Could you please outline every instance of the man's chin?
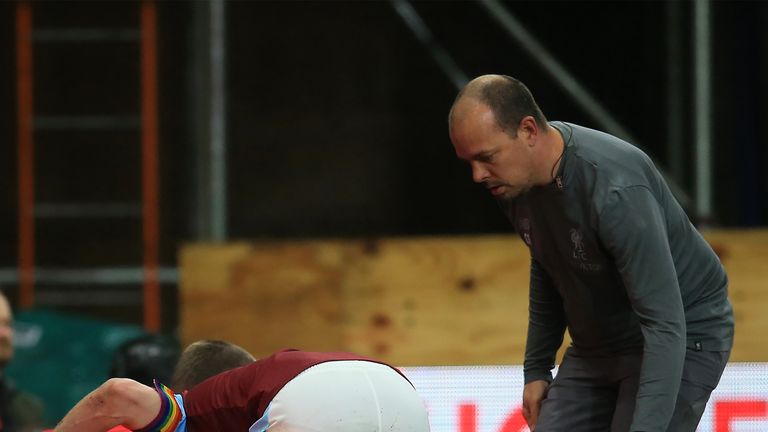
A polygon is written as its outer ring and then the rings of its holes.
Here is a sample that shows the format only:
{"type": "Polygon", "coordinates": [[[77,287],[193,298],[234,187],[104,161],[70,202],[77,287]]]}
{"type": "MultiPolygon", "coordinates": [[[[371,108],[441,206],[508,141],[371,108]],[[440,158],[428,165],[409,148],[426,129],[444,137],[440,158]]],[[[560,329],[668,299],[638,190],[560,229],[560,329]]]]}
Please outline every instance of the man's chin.
{"type": "Polygon", "coordinates": [[[501,203],[508,203],[512,201],[521,195],[525,193],[529,189],[511,189],[507,188],[503,193],[495,197],[496,200],[501,203]]]}
{"type": "Polygon", "coordinates": [[[496,195],[495,199],[497,203],[498,204],[503,207],[507,206],[513,202],[516,196],[509,196],[506,194],[503,195],[497,196],[496,195]]]}

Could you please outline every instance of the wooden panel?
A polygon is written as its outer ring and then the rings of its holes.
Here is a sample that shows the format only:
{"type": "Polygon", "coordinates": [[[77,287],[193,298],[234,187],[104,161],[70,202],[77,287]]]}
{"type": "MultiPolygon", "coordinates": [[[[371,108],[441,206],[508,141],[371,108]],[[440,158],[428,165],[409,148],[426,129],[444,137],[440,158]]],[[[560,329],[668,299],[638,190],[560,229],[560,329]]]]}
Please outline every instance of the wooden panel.
{"type": "Polygon", "coordinates": [[[376,242],[368,256],[350,269],[345,286],[345,299],[348,316],[345,332],[347,346],[353,351],[391,360],[400,365],[449,364],[521,363],[527,323],[529,253],[521,241],[508,237],[460,238],[389,239],[376,242]]]}
{"type": "MultiPolygon", "coordinates": [[[[515,235],[493,236],[383,239],[375,241],[328,241],[186,246],[181,257],[182,336],[186,343],[201,338],[219,338],[233,341],[262,356],[282,347],[324,350],[348,350],[381,358],[399,365],[486,364],[520,364],[526,336],[529,252],[515,235]]],[[[705,234],[725,264],[731,280],[730,294],[736,311],[737,337],[731,361],[768,361],[764,334],[768,334],[768,289],[768,231],[719,231],[705,234]]]]}
{"type": "Polygon", "coordinates": [[[182,268],[182,339],[186,343],[203,338],[229,340],[242,346],[258,357],[285,347],[295,347],[310,350],[333,350],[342,347],[342,316],[341,281],[343,277],[345,245],[335,243],[307,242],[249,245],[242,244],[215,246],[197,245],[184,248],[181,258],[182,268]]]}
{"type": "Polygon", "coordinates": [[[736,327],[735,344],[731,356],[731,361],[768,361],[768,230],[722,230],[705,233],[705,237],[720,257],[729,277],[729,296],[733,304],[736,327]]]}

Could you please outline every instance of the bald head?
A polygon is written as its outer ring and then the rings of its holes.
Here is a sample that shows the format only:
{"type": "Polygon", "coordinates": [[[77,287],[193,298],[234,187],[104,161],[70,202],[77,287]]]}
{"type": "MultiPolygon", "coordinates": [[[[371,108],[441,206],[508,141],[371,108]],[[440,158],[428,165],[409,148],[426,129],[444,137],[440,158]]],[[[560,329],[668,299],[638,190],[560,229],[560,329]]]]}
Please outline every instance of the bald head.
{"type": "Polygon", "coordinates": [[[547,128],[547,121],[527,87],[517,79],[504,75],[484,75],[471,80],[458,94],[451,109],[449,116],[449,127],[453,127],[456,122],[462,121],[476,111],[477,104],[487,106],[493,114],[496,126],[512,137],[516,137],[518,127],[523,118],[529,116],[533,117],[540,129],[546,134],[547,128]]]}

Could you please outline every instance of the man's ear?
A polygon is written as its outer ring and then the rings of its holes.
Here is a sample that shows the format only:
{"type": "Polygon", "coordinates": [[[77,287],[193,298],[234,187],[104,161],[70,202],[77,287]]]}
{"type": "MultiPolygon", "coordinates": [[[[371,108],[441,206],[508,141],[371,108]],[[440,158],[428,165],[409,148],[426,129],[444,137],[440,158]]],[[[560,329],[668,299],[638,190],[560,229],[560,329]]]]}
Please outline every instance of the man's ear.
{"type": "Polygon", "coordinates": [[[535,120],[532,116],[525,116],[520,122],[518,129],[518,136],[524,139],[528,140],[528,145],[533,146],[539,133],[539,129],[538,125],[535,120]]]}

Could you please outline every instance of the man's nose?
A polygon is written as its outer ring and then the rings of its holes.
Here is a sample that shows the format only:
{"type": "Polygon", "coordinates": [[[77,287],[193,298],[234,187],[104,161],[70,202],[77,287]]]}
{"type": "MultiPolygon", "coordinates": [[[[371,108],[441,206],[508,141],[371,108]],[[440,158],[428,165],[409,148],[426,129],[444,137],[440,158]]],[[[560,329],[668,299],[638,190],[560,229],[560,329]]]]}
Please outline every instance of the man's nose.
{"type": "Polygon", "coordinates": [[[476,162],[471,162],[472,177],[474,182],[478,183],[482,183],[486,179],[488,178],[488,171],[480,163],[476,162]]]}

